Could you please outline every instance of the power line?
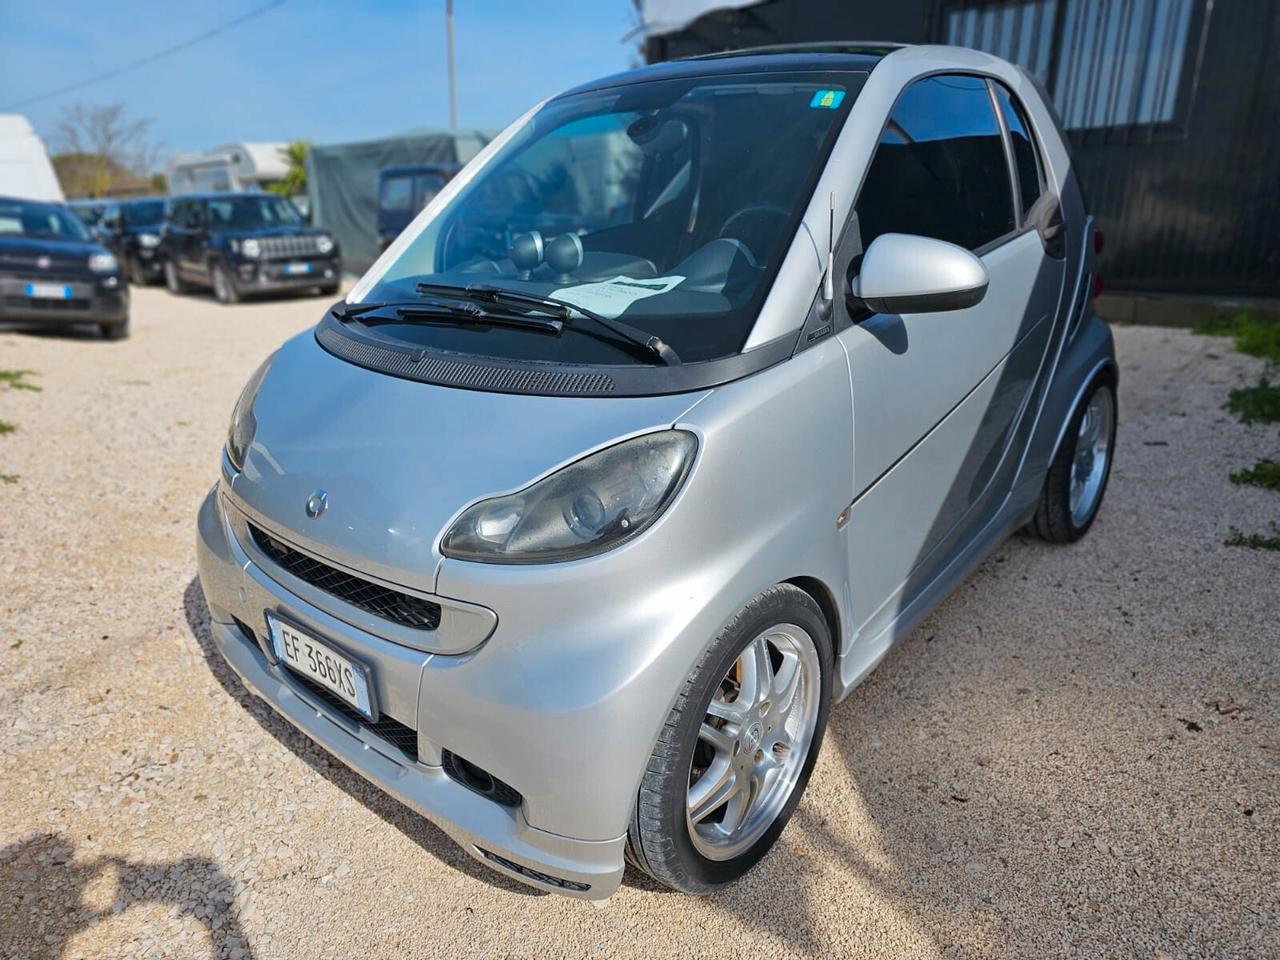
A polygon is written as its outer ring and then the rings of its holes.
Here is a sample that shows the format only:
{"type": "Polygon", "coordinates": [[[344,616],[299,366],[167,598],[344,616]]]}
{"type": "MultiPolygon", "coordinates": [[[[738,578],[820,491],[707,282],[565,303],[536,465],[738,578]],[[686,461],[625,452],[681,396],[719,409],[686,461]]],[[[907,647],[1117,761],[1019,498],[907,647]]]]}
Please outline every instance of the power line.
{"type": "Polygon", "coordinates": [[[190,39],[124,65],[44,94],[9,104],[3,109],[10,110],[51,99],[119,75],[146,65],[150,64],[235,28],[283,4],[286,0],[271,0],[273,1],[190,39]]]}

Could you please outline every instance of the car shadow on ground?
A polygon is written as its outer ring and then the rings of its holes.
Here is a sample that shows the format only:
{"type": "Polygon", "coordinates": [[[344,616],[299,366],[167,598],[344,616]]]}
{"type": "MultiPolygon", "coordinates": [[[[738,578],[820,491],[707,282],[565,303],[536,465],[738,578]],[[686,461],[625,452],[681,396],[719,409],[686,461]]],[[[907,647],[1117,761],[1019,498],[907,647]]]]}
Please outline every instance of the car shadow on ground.
{"type": "Polygon", "coordinates": [[[11,321],[0,323],[0,334],[21,334],[46,339],[54,339],[74,341],[93,340],[105,340],[96,324],[89,323],[79,324],[71,324],[43,325],[37,322],[25,322],[11,321]]]}
{"type": "Polygon", "coordinates": [[[372,785],[334,758],[292,726],[246,688],[218,651],[210,633],[208,608],[197,578],[193,578],[184,590],[183,599],[185,619],[207,665],[220,685],[272,737],[315,771],[411,840],[427,853],[467,876],[502,890],[522,896],[546,896],[543,892],[515,881],[485,867],[465,852],[446,834],[428,820],[372,785]]]}
{"type": "MultiPolygon", "coordinates": [[[[153,904],[199,920],[209,938],[212,957],[236,956],[248,960],[255,956],[241,925],[231,882],[215,862],[195,856],[168,861],[142,861],[107,855],[78,857],[72,843],[57,833],[34,833],[0,850],[0,955],[28,960],[64,958],[74,937],[136,905],[153,904]]],[[[182,955],[193,958],[206,954],[204,947],[182,955]]]]}

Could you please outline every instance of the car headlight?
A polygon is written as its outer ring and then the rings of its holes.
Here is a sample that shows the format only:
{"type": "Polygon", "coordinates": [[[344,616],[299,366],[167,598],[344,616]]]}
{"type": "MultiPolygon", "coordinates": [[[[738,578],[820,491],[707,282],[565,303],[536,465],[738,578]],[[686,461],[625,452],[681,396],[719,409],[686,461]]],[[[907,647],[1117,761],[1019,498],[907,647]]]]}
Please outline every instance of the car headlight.
{"type": "Polygon", "coordinates": [[[256,432],[257,425],[253,407],[257,394],[274,358],[273,353],[258,367],[244,387],[234,408],[227,436],[226,447],[227,456],[236,470],[241,471],[244,465],[244,458],[256,432]]]}
{"type": "Polygon", "coordinates": [[[261,244],[259,240],[253,238],[249,238],[240,242],[239,250],[242,255],[248,258],[258,258],[261,254],[261,244]]]}
{"type": "Polygon", "coordinates": [[[317,251],[321,254],[329,254],[334,248],[334,242],[331,236],[327,235],[320,235],[317,239],[317,251]]]}
{"type": "Polygon", "coordinates": [[[157,234],[151,233],[140,233],[137,238],[140,246],[148,248],[156,247],[160,243],[160,238],[157,234]]]}
{"type": "Polygon", "coordinates": [[[115,256],[110,253],[104,252],[91,254],[88,260],[88,266],[91,271],[95,273],[112,273],[118,271],[118,262],[115,256]]]}
{"type": "Polygon", "coordinates": [[[445,535],[440,548],[445,557],[495,563],[533,563],[577,559],[615,548],[640,534],[659,517],[680,489],[692,463],[697,444],[695,436],[687,431],[670,430],[644,435],[607,448],[567,466],[519,492],[481,501],[464,510],[445,535]]]}

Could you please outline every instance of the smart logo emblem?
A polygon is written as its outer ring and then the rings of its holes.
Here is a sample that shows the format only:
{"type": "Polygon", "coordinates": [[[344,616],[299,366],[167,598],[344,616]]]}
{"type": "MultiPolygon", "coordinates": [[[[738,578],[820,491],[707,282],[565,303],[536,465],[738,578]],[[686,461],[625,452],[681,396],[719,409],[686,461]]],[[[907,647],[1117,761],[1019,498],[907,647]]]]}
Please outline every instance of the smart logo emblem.
{"type": "Polygon", "coordinates": [[[327,493],[323,490],[318,490],[308,498],[305,506],[305,510],[308,517],[312,519],[317,519],[326,511],[328,503],[327,493]]]}

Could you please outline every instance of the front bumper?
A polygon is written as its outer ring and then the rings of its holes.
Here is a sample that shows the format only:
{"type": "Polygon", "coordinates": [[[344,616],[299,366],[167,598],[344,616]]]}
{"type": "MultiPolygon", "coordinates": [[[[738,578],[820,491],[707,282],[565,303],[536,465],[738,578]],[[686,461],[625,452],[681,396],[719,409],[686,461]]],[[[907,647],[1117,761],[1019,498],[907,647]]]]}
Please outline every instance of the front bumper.
{"type": "Polygon", "coordinates": [[[2,276],[0,280],[0,321],[34,322],[60,325],[80,323],[121,323],[128,319],[129,296],[127,287],[122,277],[82,279],[72,278],[52,280],[40,277],[16,276],[2,276]],[[28,283],[50,284],[68,289],[71,295],[62,299],[30,297],[27,293],[28,283]],[[115,280],[114,286],[106,286],[106,280],[115,280]]]}
{"type": "Polygon", "coordinates": [[[153,283],[163,279],[164,271],[164,265],[156,247],[143,247],[139,245],[132,253],[132,264],[144,282],[153,283]]]}
{"type": "Polygon", "coordinates": [[[235,281],[238,289],[242,294],[251,295],[257,292],[266,293],[310,288],[335,284],[342,278],[339,257],[330,255],[281,260],[271,260],[257,261],[243,260],[237,263],[234,270],[235,281]],[[305,265],[306,272],[290,272],[299,269],[298,265],[305,265]]]}
{"type": "MultiPolygon", "coordinates": [[[[427,653],[390,642],[356,628],[283,588],[238,543],[229,515],[216,485],[200,507],[197,546],[200,580],[210,609],[212,638],[223,658],[247,686],[275,711],[348,766],[437,825],[476,859],[507,875],[541,889],[591,899],[607,898],[622,880],[625,836],[602,840],[576,839],[531,826],[524,807],[503,806],[450,778],[441,761],[443,745],[432,738],[441,734],[419,723],[417,675],[438,669],[447,680],[451,666],[466,658],[427,653]],[[417,729],[417,760],[379,736],[370,726],[352,721],[315,696],[269,656],[263,640],[265,610],[280,613],[373,664],[384,713],[417,729]],[[391,685],[395,677],[414,681],[406,685],[391,685]]],[[[591,791],[583,792],[570,778],[585,778],[584,765],[565,758],[565,802],[592,803],[591,791]]],[[[474,725],[478,714],[455,719],[464,725],[474,725]]],[[[548,705],[546,721],[554,726],[554,710],[548,705]]],[[[520,731],[512,731],[512,742],[518,742],[520,731]]]]}

